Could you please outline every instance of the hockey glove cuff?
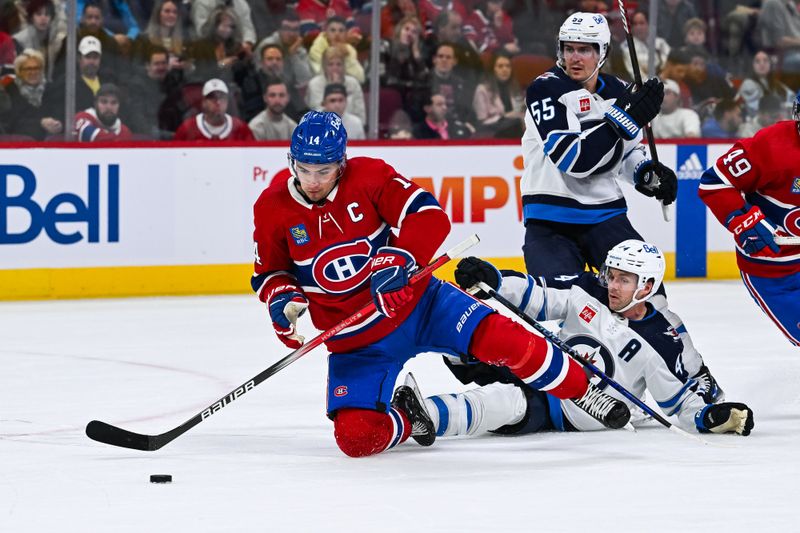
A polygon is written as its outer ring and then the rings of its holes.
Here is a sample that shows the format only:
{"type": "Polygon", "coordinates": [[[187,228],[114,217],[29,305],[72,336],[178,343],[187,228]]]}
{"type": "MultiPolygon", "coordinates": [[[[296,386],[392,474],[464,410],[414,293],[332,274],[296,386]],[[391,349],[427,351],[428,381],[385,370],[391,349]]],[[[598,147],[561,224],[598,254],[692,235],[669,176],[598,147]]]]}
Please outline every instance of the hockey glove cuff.
{"type": "Polygon", "coordinates": [[[415,269],[416,261],[410,253],[400,248],[386,246],[379,248],[377,255],[372,259],[370,286],[373,300],[379,312],[390,318],[394,317],[399,309],[413,299],[413,291],[409,284],[409,273],[415,269]]]}
{"type": "Polygon", "coordinates": [[[725,433],[735,433],[745,436],[749,435],[754,426],[754,422],[752,410],[746,404],[729,402],[706,406],[695,414],[695,423],[698,431],[702,432],[725,433]]]}
{"type": "Polygon", "coordinates": [[[297,333],[296,326],[297,319],[306,311],[309,302],[295,285],[279,285],[272,290],[267,298],[268,308],[274,328],[279,339],[289,348],[296,349],[303,345],[305,338],[297,333]]]}
{"type": "Polygon", "coordinates": [[[766,252],[765,248],[769,247],[772,252],[779,253],[781,248],[775,242],[773,235],[775,229],[767,220],[759,207],[746,204],[744,207],[729,214],[725,222],[726,227],[732,232],[738,245],[747,255],[751,256],[766,252]]]}
{"type": "MultiPolygon", "coordinates": [[[[466,291],[468,291],[479,282],[484,282],[496,291],[499,291],[502,281],[502,274],[490,263],[475,257],[468,257],[461,260],[458,264],[454,274],[455,280],[459,287],[466,291]]],[[[482,290],[478,290],[473,296],[482,299],[487,299],[491,296],[482,290]]]]}
{"type": "Polygon", "coordinates": [[[634,84],[630,85],[626,93],[617,98],[615,104],[611,106],[605,114],[605,119],[617,132],[620,137],[630,140],[635,138],[638,134],[640,129],[653,120],[659,112],[664,95],[664,87],[662,82],[656,78],[651,78],[645,82],[639,90],[634,90],[634,84]]]}
{"type": "Polygon", "coordinates": [[[663,202],[664,205],[668,205],[676,200],[678,186],[677,177],[673,171],[668,167],[659,162],[655,162],[651,160],[645,160],[638,164],[634,172],[634,182],[636,190],[649,197],[654,197],[663,202]]]}

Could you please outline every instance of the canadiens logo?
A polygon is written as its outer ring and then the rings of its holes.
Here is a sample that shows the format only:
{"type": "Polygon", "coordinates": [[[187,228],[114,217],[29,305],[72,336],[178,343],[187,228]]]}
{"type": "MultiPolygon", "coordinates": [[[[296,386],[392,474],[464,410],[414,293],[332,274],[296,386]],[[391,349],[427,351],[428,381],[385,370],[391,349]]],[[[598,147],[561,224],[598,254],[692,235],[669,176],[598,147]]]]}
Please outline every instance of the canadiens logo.
{"type": "Polygon", "coordinates": [[[598,310],[589,304],[586,304],[579,314],[578,317],[588,324],[590,323],[597,314],[598,310]]]}
{"type": "Polygon", "coordinates": [[[308,243],[310,240],[309,235],[303,223],[298,225],[290,228],[290,233],[294,241],[298,245],[302,245],[308,243]]]}
{"type": "Polygon", "coordinates": [[[793,178],[793,181],[791,189],[791,193],[798,194],[800,194],[800,176],[793,178]]]}
{"type": "Polygon", "coordinates": [[[783,227],[785,231],[792,235],[796,236],[800,236],[800,208],[795,208],[786,213],[783,220],[783,227]]]}
{"type": "Polygon", "coordinates": [[[583,113],[583,112],[587,112],[590,110],[591,106],[591,99],[587,97],[584,97],[579,99],[579,111],[583,113]]]}
{"type": "Polygon", "coordinates": [[[336,245],[323,251],[313,260],[312,273],[315,283],[324,291],[333,294],[339,294],[351,291],[369,279],[371,258],[373,247],[367,239],[360,239],[354,242],[336,245]]]}
{"type": "Polygon", "coordinates": [[[338,397],[342,397],[347,395],[348,393],[348,389],[346,385],[340,385],[335,388],[333,392],[334,396],[338,397]]]}

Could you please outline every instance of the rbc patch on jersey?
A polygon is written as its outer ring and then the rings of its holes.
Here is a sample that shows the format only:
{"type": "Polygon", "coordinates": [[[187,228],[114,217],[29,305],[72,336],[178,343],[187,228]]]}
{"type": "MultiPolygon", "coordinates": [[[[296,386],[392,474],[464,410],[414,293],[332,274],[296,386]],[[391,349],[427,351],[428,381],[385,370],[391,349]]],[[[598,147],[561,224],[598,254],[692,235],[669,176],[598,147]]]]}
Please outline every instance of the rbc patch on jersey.
{"type": "Polygon", "coordinates": [[[791,190],[791,193],[798,194],[800,194],[800,176],[793,178],[793,182],[791,190]]]}
{"type": "Polygon", "coordinates": [[[588,304],[580,311],[579,316],[583,321],[589,324],[597,314],[598,310],[592,307],[592,306],[588,304]]]}
{"type": "Polygon", "coordinates": [[[302,245],[310,242],[309,235],[303,223],[298,225],[290,228],[290,233],[296,245],[302,245]]]}
{"type": "Polygon", "coordinates": [[[586,97],[584,98],[580,98],[579,101],[579,111],[582,113],[587,112],[590,110],[591,106],[591,102],[590,98],[586,97]]]}

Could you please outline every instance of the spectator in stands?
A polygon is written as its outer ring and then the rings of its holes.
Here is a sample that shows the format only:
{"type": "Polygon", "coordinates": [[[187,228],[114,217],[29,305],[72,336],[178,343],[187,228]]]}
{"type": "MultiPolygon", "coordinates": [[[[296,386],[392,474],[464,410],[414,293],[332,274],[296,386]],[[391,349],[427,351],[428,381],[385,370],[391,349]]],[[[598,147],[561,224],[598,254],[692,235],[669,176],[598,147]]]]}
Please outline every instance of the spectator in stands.
{"type": "MultiPolygon", "coordinates": [[[[77,38],[79,43],[85,36],[92,36],[100,43],[103,53],[103,69],[110,75],[125,77],[128,71],[128,62],[124,55],[124,51],[118,42],[128,38],[124,35],[117,39],[111,31],[105,29],[105,13],[101,5],[89,0],[83,7],[80,18],[77,38]]],[[[66,56],[66,48],[64,45],[60,53],[54,76],[59,77],[63,75],[66,56]]],[[[91,102],[87,107],[92,106],[91,102]]]]}
{"type": "MultiPolygon", "coordinates": [[[[77,0],[76,8],[78,13],[85,13],[85,7],[94,4],[100,8],[102,15],[102,25],[106,33],[114,38],[124,55],[130,48],[131,41],[137,37],[140,31],[138,23],[127,0],[77,0]]],[[[105,41],[102,41],[105,47],[105,41]]]]}
{"type": "Polygon", "coordinates": [[[686,75],[685,81],[690,90],[692,97],[692,106],[698,113],[702,121],[709,117],[713,105],[721,99],[732,99],[736,93],[730,81],[717,70],[710,70],[708,63],[708,54],[702,50],[696,49],[689,51],[690,65],[686,75]]]}
{"type": "Polygon", "coordinates": [[[411,16],[400,20],[394,27],[395,29],[391,41],[383,41],[381,55],[383,76],[381,80],[381,86],[396,89],[401,96],[405,108],[410,106],[413,101],[411,97],[414,92],[429,85],[430,72],[424,60],[421,41],[422,25],[417,17],[411,16]]]}
{"type": "Polygon", "coordinates": [[[346,56],[344,65],[346,74],[353,77],[361,84],[365,82],[365,75],[363,67],[359,61],[356,50],[353,46],[346,41],[346,29],[344,20],[339,17],[332,17],[326,22],[324,32],[320,33],[314,40],[309,51],[309,58],[311,67],[314,74],[319,74],[322,70],[322,56],[325,50],[334,45],[338,45],[346,51],[346,56]]]}
{"type": "Polygon", "coordinates": [[[462,123],[448,120],[448,108],[447,101],[444,95],[426,89],[422,98],[425,115],[423,120],[415,124],[413,131],[413,135],[415,139],[436,139],[443,140],[469,138],[473,132],[462,123]]]}
{"type": "Polygon", "coordinates": [[[280,79],[274,78],[265,83],[263,98],[266,108],[253,118],[248,125],[256,140],[290,140],[297,123],[285,114],[285,110],[290,100],[289,94],[285,82],[280,79]]]}
{"type": "Polygon", "coordinates": [[[389,139],[396,140],[409,140],[413,139],[413,128],[411,119],[407,113],[401,109],[399,109],[394,112],[390,118],[387,135],[389,139]]]}
{"type": "MultiPolygon", "coordinates": [[[[692,1],[687,0],[658,0],[657,28],[657,36],[663,38],[670,47],[675,47],[682,46],[684,42],[684,28],[687,21],[698,16],[692,1]]],[[[649,2],[638,2],[643,10],[649,11],[649,2]]]]}
{"type": "MultiPolygon", "coordinates": [[[[646,13],[642,11],[636,11],[630,19],[630,28],[633,39],[635,51],[642,79],[645,80],[652,77],[648,75],[648,68],[650,55],[650,51],[647,43],[649,30],[649,25],[646,13]]],[[[666,40],[660,37],[656,37],[654,48],[655,66],[655,73],[659,72],[665,64],[670,51],[670,47],[666,40]]],[[[627,40],[621,46],[623,50],[623,54],[626,70],[629,76],[633,77],[633,69],[627,40]]]]}
{"type": "Polygon", "coordinates": [[[8,106],[0,115],[0,125],[7,134],[22,135],[30,137],[35,140],[43,140],[49,135],[57,134],[63,131],[62,121],[51,115],[45,105],[45,93],[52,90],[47,84],[44,78],[44,69],[45,61],[41,52],[31,49],[25,49],[17,56],[14,62],[15,78],[10,84],[6,86],[4,91],[8,99],[8,106]]]}
{"type": "Polygon", "coordinates": [[[700,49],[708,53],[709,51],[707,44],[707,24],[699,18],[691,18],[684,24],[684,40],[683,45],[687,47],[687,49],[700,49]]]}
{"type": "Polygon", "coordinates": [[[448,120],[463,123],[474,133],[474,128],[471,124],[473,120],[473,100],[474,90],[460,75],[455,72],[457,61],[454,47],[450,44],[440,44],[437,49],[433,59],[433,68],[430,85],[432,93],[444,96],[447,102],[448,120]]]}
{"type": "Polygon", "coordinates": [[[415,0],[388,0],[381,10],[381,23],[380,25],[381,39],[388,40],[392,40],[396,34],[397,26],[400,22],[408,17],[413,17],[422,23],[418,11],[415,0]]]}
{"type": "Polygon", "coordinates": [[[231,7],[220,6],[213,9],[208,18],[201,34],[201,38],[191,43],[188,49],[188,53],[193,62],[195,68],[194,77],[204,79],[214,77],[232,81],[236,63],[247,58],[242,37],[241,25],[237,14],[231,7]]]}
{"type": "Polygon", "coordinates": [[[418,0],[417,5],[418,14],[426,33],[441,33],[444,24],[450,26],[450,30],[445,30],[449,35],[442,36],[442,41],[446,40],[451,41],[455,40],[455,32],[461,37],[463,21],[467,18],[470,12],[466,5],[468,2],[472,7],[472,0],[454,0],[418,0]],[[451,12],[456,13],[459,17],[443,16],[447,12],[451,12]]]}
{"type": "Polygon", "coordinates": [[[131,140],[133,136],[129,128],[123,124],[119,118],[120,96],[117,86],[109,83],[101,85],[96,94],[94,106],[76,113],[73,131],[76,141],[81,142],[122,141],[131,140]]]}
{"type": "Polygon", "coordinates": [[[714,106],[712,116],[705,120],[702,124],[702,136],[705,138],[736,138],[740,127],[743,121],[741,107],[739,103],[732,99],[725,98],[718,101],[714,106]]]}
{"type": "Polygon", "coordinates": [[[514,34],[511,18],[503,8],[503,0],[478,0],[473,11],[466,20],[466,24],[471,27],[469,39],[474,48],[480,53],[492,53],[498,50],[503,50],[510,54],[516,54],[520,52],[519,42],[514,34]]]}
{"type": "Polygon", "coordinates": [[[362,40],[361,31],[355,23],[352,10],[347,0],[299,0],[297,7],[297,12],[300,18],[300,32],[303,37],[315,38],[322,30],[327,21],[333,17],[341,18],[346,27],[346,41],[354,46],[362,40]]]}
{"type": "Polygon", "coordinates": [[[181,112],[174,103],[179,99],[182,77],[169,69],[169,60],[170,54],[166,48],[154,46],[148,48],[150,54],[145,63],[144,73],[132,78],[128,83],[128,104],[124,114],[125,121],[135,134],[161,140],[170,140],[183,118],[181,112]],[[173,105],[165,104],[169,100],[173,105]]]}
{"type": "MultiPolygon", "coordinates": [[[[95,95],[103,83],[113,83],[117,80],[110,74],[109,70],[102,67],[104,60],[103,49],[100,41],[95,36],[84,36],[78,46],[78,69],[75,87],[75,110],[86,109],[94,105],[95,95]]],[[[66,84],[64,73],[60,78],[53,83],[54,91],[48,91],[44,104],[51,116],[64,117],[64,95],[66,84]]]]}
{"type": "Polygon", "coordinates": [[[764,95],[771,94],[783,101],[786,108],[790,108],[794,99],[794,92],[779,80],[778,76],[773,67],[771,57],[763,50],[758,50],[752,59],[751,68],[747,76],[742,82],[736,97],[744,102],[745,115],[749,118],[755,117],[758,112],[759,103],[764,95]]]}
{"type": "Polygon", "coordinates": [[[671,79],[664,79],[664,95],[660,114],[652,121],[652,129],[654,137],[659,139],[676,138],[695,138],[700,137],[701,131],[700,119],[697,113],[692,109],[681,106],[680,88],[677,82],[671,79]]]}
{"type": "Polygon", "coordinates": [[[250,55],[257,40],[257,36],[252,19],[250,7],[247,0],[191,0],[191,16],[196,35],[208,35],[207,29],[210,22],[222,7],[227,7],[235,14],[236,28],[242,49],[246,55],[250,55]]]}
{"type": "Polygon", "coordinates": [[[779,121],[788,119],[790,115],[786,112],[785,101],[773,93],[767,93],[760,99],[757,114],[747,119],[739,128],[737,133],[738,137],[743,138],[751,137],[761,129],[773,125],[779,121]]]}
{"type": "Polygon", "coordinates": [[[272,45],[278,45],[282,50],[283,76],[289,90],[290,97],[298,103],[302,101],[300,93],[304,91],[313,75],[307,50],[299,33],[300,23],[299,17],[295,11],[287,11],[281,19],[277,30],[259,43],[256,52],[257,57],[262,57],[263,46],[272,45]]]}
{"type": "Polygon", "coordinates": [[[781,69],[784,73],[800,74],[800,12],[798,12],[797,2],[793,0],[763,0],[757,24],[757,32],[760,37],[762,46],[769,51],[782,56],[781,69]]]}
{"type": "Polygon", "coordinates": [[[356,116],[347,111],[348,103],[348,98],[347,91],[344,85],[340,83],[331,83],[325,87],[322,105],[322,110],[336,113],[341,119],[347,133],[348,140],[361,140],[366,138],[364,127],[364,123],[356,116]]]}
{"type": "Polygon", "coordinates": [[[685,47],[671,49],[666,62],[659,74],[660,79],[671,79],[677,82],[680,88],[680,107],[693,107],[691,91],[686,81],[687,76],[691,65],[691,58],[685,47]]]}
{"type": "Polygon", "coordinates": [[[525,100],[521,89],[512,75],[512,65],[510,55],[504,52],[497,52],[493,57],[490,69],[485,74],[484,81],[477,86],[474,96],[473,103],[474,112],[476,117],[476,137],[520,138],[524,132],[523,122],[525,107],[525,100]]]}
{"type": "Polygon", "coordinates": [[[251,131],[245,122],[227,113],[229,93],[228,86],[220,79],[214,78],[205,82],[202,91],[202,112],[193,117],[186,119],[177,130],[174,140],[179,141],[218,141],[222,140],[241,141],[250,141],[255,140],[251,131]]]}
{"type": "Polygon", "coordinates": [[[52,81],[56,62],[63,46],[66,35],[66,31],[59,31],[55,23],[55,7],[52,0],[30,0],[26,5],[26,18],[28,25],[13,36],[18,50],[33,49],[41,52],[45,60],[45,81],[52,81]]]}
{"type": "Polygon", "coordinates": [[[444,10],[435,18],[434,31],[425,39],[424,54],[427,64],[433,67],[435,56],[440,44],[448,43],[455,52],[456,64],[456,70],[460,77],[469,85],[470,97],[471,102],[472,93],[483,71],[483,63],[477,51],[469,41],[464,37],[463,28],[464,17],[456,10],[444,10]]]}
{"type": "Polygon", "coordinates": [[[139,35],[132,45],[132,56],[135,61],[146,61],[150,56],[150,50],[155,47],[166,49],[169,54],[170,68],[181,68],[180,59],[185,57],[185,48],[188,41],[187,36],[184,32],[184,25],[182,19],[182,14],[178,0],[158,0],[154,7],[144,32],[139,35]]]}
{"type": "Polygon", "coordinates": [[[343,45],[339,44],[325,50],[322,60],[323,64],[322,72],[309,81],[306,97],[306,103],[310,109],[319,110],[323,109],[324,92],[329,84],[343,84],[348,94],[348,111],[359,118],[363,124],[366,120],[366,107],[363,92],[360,85],[356,79],[345,72],[345,66],[347,51],[343,45]]]}

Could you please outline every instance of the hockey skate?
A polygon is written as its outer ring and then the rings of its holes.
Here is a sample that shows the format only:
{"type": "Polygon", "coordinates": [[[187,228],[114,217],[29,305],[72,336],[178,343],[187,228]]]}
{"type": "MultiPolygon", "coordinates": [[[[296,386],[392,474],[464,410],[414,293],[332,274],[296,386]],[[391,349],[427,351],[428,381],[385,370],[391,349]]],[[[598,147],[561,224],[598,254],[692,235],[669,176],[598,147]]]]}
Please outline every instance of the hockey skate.
{"type": "Polygon", "coordinates": [[[436,436],[436,432],[434,424],[428,412],[424,400],[413,376],[410,372],[406,378],[404,385],[398,387],[394,394],[391,404],[393,408],[403,411],[408,418],[412,426],[411,436],[420,446],[429,446],[434,443],[436,436]]]}
{"type": "Polygon", "coordinates": [[[695,391],[708,404],[714,404],[723,402],[725,398],[725,394],[711,373],[707,366],[703,364],[693,379],[697,381],[698,385],[695,391]]]}
{"type": "Polygon", "coordinates": [[[619,429],[624,427],[628,422],[630,418],[630,411],[625,403],[603,392],[590,382],[587,391],[581,398],[571,400],[581,409],[594,418],[606,427],[612,429],[619,429]]]}

